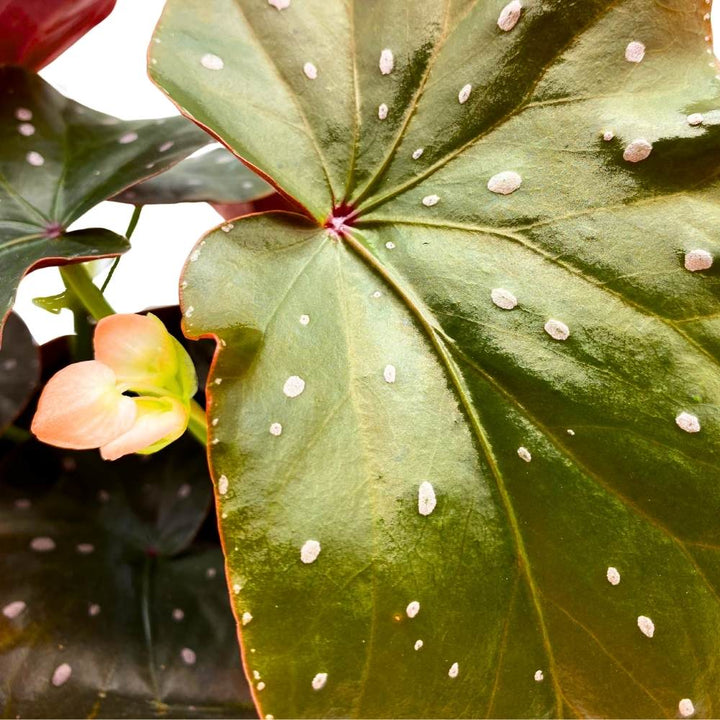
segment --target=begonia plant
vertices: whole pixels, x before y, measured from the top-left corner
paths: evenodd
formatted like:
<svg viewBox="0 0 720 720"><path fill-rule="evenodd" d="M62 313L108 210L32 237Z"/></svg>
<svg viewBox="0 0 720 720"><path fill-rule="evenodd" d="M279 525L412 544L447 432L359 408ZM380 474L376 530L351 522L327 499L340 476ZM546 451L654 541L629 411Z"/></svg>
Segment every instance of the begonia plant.
<svg viewBox="0 0 720 720"><path fill-rule="evenodd" d="M68 38L3 57L0 114L0 314L9 317L0 356L0 550L5 580L0 586L0 696L7 716L240 717L714 717L720 712L720 393L720 74L713 52L710 0L167 0L148 50L148 75L182 113L166 120L120 121L64 97L34 73ZM178 280L180 308L117 315L104 296L95 260L127 252L143 204L211 202L223 216L195 245ZM24 273L58 264L66 290L37 304L74 312L76 335L37 350L11 307ZM69 226L106 198L136 206L127 233ZM0 5L0 35L15 33Z"/></svg>

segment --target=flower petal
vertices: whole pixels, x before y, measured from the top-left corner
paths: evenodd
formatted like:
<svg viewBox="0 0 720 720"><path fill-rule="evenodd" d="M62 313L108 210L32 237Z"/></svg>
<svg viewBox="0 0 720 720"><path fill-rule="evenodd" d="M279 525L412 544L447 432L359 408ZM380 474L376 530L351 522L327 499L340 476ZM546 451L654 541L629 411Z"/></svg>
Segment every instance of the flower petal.
<svg viewBox="0 0 720 720"><path fill-rule="evenodd" d="M161 321L153 315L117 314L100 319L94 335L95 358L113 369L122 388L132 390L140 394L165 392L185 398L191 397L197 390L197 380L193 364L185 350L176 339L171 336Z"/></svg>
<svg viewBox="0 0 720 720"><path fill-rule="evenodd" d="M151 398L142 397L133 399L137 408L137 416L135 422L127 432L101 447L101 456L107 460L114 460L127 454L140 452L151 453L161 449L181 436L187 427L189 416L189 410L187 406L172 398Z"/></svg>
<svg viewBox="0 0 720 720"><path fill-rule="evenodd" d="M198 389L198 381L195 366L189 354L176 338L172 337L178 362L178 369L176 375L176 381L178 390L177 394L181 397L188 400L194 396Z"/></svg>
<svg viewBox="0 0 720 720"><path fill-rule="evenodd" d="M43 389L32 424L31 429L39 440L60 447L78 449L87 449L100 447L127 431L135 421L137 410L133 399L122 395L117 388L115 375L109 367L97 361L86 361L67 366L52 377Z"/></svg>
<svg viewBox="0 0 720 720"><path fill-rule="evenodd" d="M121 385L133 388L151 385L162 386L159 380L167 374L174 375L176 368L176 359L170 336L162 322L153 315L115 314L101 319L96 328L94 338L95 358L109 367L114 371Z"/></svg>

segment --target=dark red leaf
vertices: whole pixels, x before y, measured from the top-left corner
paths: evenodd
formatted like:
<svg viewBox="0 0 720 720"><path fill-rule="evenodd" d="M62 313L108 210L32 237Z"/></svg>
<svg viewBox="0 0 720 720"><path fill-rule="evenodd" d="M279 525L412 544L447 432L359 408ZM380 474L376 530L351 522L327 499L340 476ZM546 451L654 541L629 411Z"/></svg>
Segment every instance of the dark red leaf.
<svg viewBox="0 0 720 720"><path fill-rule="evenodd" d="M37 71L52 61L92 28L108 16L114 7L116 0L0 0L0 64L17 65Z"/></svg>

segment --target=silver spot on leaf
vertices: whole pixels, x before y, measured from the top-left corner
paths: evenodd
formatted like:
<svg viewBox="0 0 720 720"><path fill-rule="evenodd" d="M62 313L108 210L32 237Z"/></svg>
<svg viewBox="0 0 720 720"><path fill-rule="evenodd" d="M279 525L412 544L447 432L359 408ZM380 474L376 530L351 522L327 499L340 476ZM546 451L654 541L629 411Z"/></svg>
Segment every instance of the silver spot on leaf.
<svg viewBox="0 0 720 720"><path fill-rule="evenodd" d="M65 662L57 667L53 673L51 680L53 686L60 687L68 681L72 673L72 669L70 665Z"/></svg>
<svg viewBox="0 0 720 720"><path fill-rule="evenodd" d="M524 447L520 447L517 451L519 458L528 463L532 461L532 455L528 449Z"/></svg>
<svg viewBox="0 0 720 720"><path fill-rule="evenodd" d="M699 432L701 428L699 420L695 415L686 412L682 412L677 415L675 420L678 427L684 431L690 433L695 433Z"/></svg>
<svg viewBox="0 0 720 720"><path fill-rule="evenodd" d="M311 683L312 687L315 691L318 691L325 687L327 681L328 675L327 673L319 673L314 676Z"/></svg>
<svg viewBox="0 0 720 720"><path fill-rule="evenodd" d="M695 249L685 253L684 264L685 268L691 272L695 272L709 269L713 264L713 257L711 253L703 249Z"/></svg>
<svg viewBox="0 0 720 720"><path fill-rule="evenodd" d="M514 309L518 303L517 298L508 290L501 288L496 288L491 290L491 299L494 304L501 309L510 310Z"/></svg>
<svg viewBox="0 0 720 720"><path fill-rule="evenodd" d="M497 21L497 24L500 29L506 32L511 31L517 23L521 15L522 10L522 6L519 0L512 0L512 2L508 3L501 11Z"/></svg>
<svg viewBox="0 0 720 720"><path fill-rule="evenodd" d="M554 319L549 319L545 324L544 328L546 333L555 340L560 341L566 341L570 335L569 327L561 321Z"/></svg>
<svg viewBox="0 0 720 720"><path fill-rule="evenodd" d="M640 615L637 619L637 623L638 627L643 634L650 638L654 637L655 626L653 622L649 617Z"/></svg>
<svg viewBox="0 0 720 720"><path fill-rule="evenodd" d="M226 475L222 474L218 480L218 491L220 495L226 495L229 487L229 481Z"/></svg>
<svg viewBox="0 0 720 720"><path fill-rule="evenodd" d="M314 562L320 554L321 546L317 540L310 539L305 542L300 550L301 560L304 564L310 564Z"/></svg>
<svg viewBox="0 0 720 720"><path fill-rule="evenodd" d="M437 501L434 489L431 483L427 481L423 481L420 485L418 491L418 510L419 514L426 516L430 515L436 507Z"/></svg>
<svg viewBox="0 0 720 720"><path fill-rule="evenodd" d="M637 41L632 41L627 46L625 52L625 58L628 62L635 63L640 63L644 58L646 49L644 43Z"/></svg>
<svg viewBox="0 0 720 720"><path fill-rule="evenodd" d="M35 151L29 151L26 156L26 160L31 166L38 167L42 166L45 162L44 157L39 153Z"/></svg>
<svg viewBox="0 0 720 720"><path fill-rule="evenodd" d="M208 53L203 55L200 61L203 67L209 70L222 70L224 67L224 61L220 57L212 53Z"/></svg>
<svg viewBox="0 0 720 720"><path fill-rule="evenodd" d="M191 648L183 648L180 654L182 659L185 664L190 665L195 665L197 658L196 654Z"/></svg>
<svg viewBox="0 0 720 720"><path fill-rule="evenodd" d="M124 134L118 138L118 144L129 144L133 142L138 139L138 134L135 132L129 132Z"/></svg>
<svg viewBox="0 0 720 720"><path fill-rule="evenodd" d="M53 539L49 537L36 537L31 541L30 545L31 549L37 552L46 552L51 551L55 549L56 545Z"/></svg>
<svg viewBox="0 0 720 720"><path fill-rule="evenodd" d="M522 185L522 178L517 172L511 171L503 171L492 176L487 183L487 189L494 193L504 195L508 195L516 191Z"/></svg>
<svg viewBox="0 0 720 720"><path fill-rule="evenodd" d="M648 158L652 151L652 144L643 138L638 138L630 143L625 149L623 153L623 159L629 162L636 163L644 160Z"/></svg>
<svg viewBox="0 0 720 720"><path fill-rule="evenodd" d="M458 94L458 100L460 104L464 104L468 100L472 90L472 84L465 84L461 89Z"/></svg>
<svg viewBox="0 0 720 720"><path fill-rule="evenodd" d="M380 70L383 75L387 75L391 73L394 67L394 57L393 53L391 49L385 48L387 49L383 49L380 56L379 65Z"/></svg>
<svg viewBox="0 0 720 720"><path fill-rule="evenodd" d="M283 387L283 391L286 396L290 398L294 398L302 394L305 388L305 382L301 377L293 375L286 380Z"/></svg>
<svg viewBox="0 0 720 720"><path fill-rule="evenodd" d="M19 616L26 608L26 603L18 600L9 603L3 608L2 612L5 617L9 619L13 619Z"/></svg>

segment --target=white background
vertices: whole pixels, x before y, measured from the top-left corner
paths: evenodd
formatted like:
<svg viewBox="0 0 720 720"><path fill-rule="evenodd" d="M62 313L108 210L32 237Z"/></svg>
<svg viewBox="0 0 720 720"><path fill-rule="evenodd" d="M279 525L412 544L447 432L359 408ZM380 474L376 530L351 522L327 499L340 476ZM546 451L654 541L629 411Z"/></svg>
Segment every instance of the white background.
<svg viewBox="0 0 720 720"><path fill-rule="evenodd" d="M41 72L42 76L62 93L83 104L123 119L152 118L178 114L174 106L149 80L146 73L146 50L165 0L118 0L112 14ZM178 300L178 280L185 259L200 236L220 221L220 217L208 204L197 203L145 207L132 240L132 249L123 256L105 296L117 311L133 312L152 306L176 304ZM55 317L31 304L33 297L61 292L63 288L56 268L35 271L21 282L15 307L40 343L72 331L72 318L68 310ZM132 212L132 206L104 201L71 227L105 227L124 235ZM713 25L717 28L720 15L720 1L713 5Z"/></svg>
<svg viewBox="0 0 720 720"><path fill-rule="evenodd" d="M149 80L146 73L146 51L165 0L119 0L110 16L82 38L39 74L66 96L95 109L125 119L165 117L178 114L176 108ZM106 293L109 303L119 312L133 312L154 306L177 304L179 275L192 247L202 234L220 222L221 218L209 205L202 203L185 203L172 205L144 207L132 240L132 249L123 256ZM72 314L66 310L56 317L32 304L32 297L59 293L64 289L56 268L48 268L31 273L21 283L15 308L40 343L72 331ZM70 228L104 227L124 235L133 210L132 206L119 203L105 202L94 208Z"/></svg>

